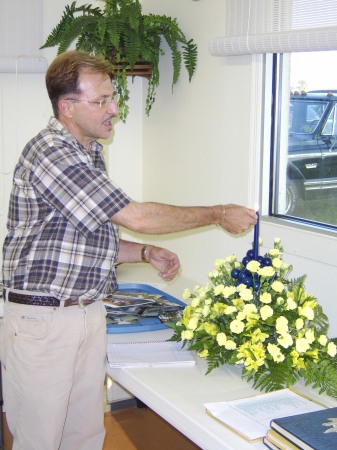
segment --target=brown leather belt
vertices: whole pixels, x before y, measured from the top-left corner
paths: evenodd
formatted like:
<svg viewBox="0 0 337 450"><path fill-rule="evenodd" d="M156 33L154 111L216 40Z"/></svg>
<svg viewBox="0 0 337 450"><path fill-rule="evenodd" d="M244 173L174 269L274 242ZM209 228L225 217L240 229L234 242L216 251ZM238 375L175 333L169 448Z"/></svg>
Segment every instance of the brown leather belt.
<svg viewBox="0 0 337 450"><path fill-rule="evenodd" d="M54 297L46 296L30 295L20 294L12 292L9 292L7 298L8 301L20 304L30 305L43 306L59 307L62 303L60 300ZM64 307L73 306L79 306L83 307L92 304L95 300L71 300L69 299L64 301ZM5 289L4 292L4 298L6 298L5 295Z"/></svg>

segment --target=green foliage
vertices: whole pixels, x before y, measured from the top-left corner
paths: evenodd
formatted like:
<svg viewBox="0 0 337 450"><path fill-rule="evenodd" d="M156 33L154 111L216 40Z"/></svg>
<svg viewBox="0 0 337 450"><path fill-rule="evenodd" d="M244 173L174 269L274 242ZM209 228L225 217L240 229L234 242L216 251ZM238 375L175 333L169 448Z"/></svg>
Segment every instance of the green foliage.
<svg viewBox="0 0 337 450"><path fill-rule="evenodd" d="M146 112L148 116L155 99L156 89L159 84L159 58L165 53L161 46L162 38L166 41L171 51L173 72L172 87L178 82L183 62L190 82L195 71L197 63L197 47L192 39L187 40L179 26L176 19L163 15L142 15L142 9L139 0L106 0L104 10L87 5L77 6L75 1L70 5L66 6L60 21L52 31L41 48L58 46L58 54L67 50L72 42L76 41L76 49L87 51L93 54L109 59L114 66L115 61L120 62L115 74L114 87L118 97L118 105L121 119L125 121L128 111L127 103L129 98L129 92L126 80L126 69L129 65L133 70L136 62L150 63L152 67L152 74L148 81L148 91L146 101ZM114 49L115 55L111 54Z"/></svg>
<svg viewBox="0 0 337 450"><path fill-rule="evenodd" d="M320 393L324 392L328 395L332 397L337 398L337 359L336 357L332 359L325 358L319 362L319 364L312 362L312 361L308 363L306 371L302 375L305 380L307 385L309 384L318 389Z"/></svg>

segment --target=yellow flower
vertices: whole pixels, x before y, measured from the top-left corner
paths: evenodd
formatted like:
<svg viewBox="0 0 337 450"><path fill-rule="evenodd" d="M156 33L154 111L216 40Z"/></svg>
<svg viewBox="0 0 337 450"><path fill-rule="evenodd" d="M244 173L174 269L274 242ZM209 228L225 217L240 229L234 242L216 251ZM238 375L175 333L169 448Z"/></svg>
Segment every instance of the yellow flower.
<svg viewBox="0 0 337 450"><path fill-rule="evenodd" d="M272 248L274 249L270 249L268 253L271 257L272 256L276 257L280 255L280 253L279 249L278 249Z"/></svg>
<svg viewBox="0 0 337 450"><path fill-rule="evenodd" d="M296 350L300 353L305 353L310 347L310 345L306 338L300 338L296 340Z"/></svg>
<svg viewBox="0 0 337 450"><path fill-rule="evenodd" d="M260 294L260 299L259 297L260 302L267 304L271 303L272 297L271 299L271 294L266 292L264 292L261 296Z"/></svg>
<svg viewBox="0 0 337 450"><path fill-rule="evenodd" d="M311 356L314 361L314 362L318 362L319 361L318 354L318 349L316 348L317 349L307 351L306 354L306 355Z"/></svg>
<svg viewBox="0 0 337 450"><path fill-rule="evenodd" d="M270 353L274 361L278 363L283 361L284 359L285 358L280 349L277 345L269 343L267 347L268 352Z"/></svg>
<svg viewBox="0 0 337 450"><path fill-rule="evenodd" d="M236 310L243 309L244 305L245 305L244 301L240 298L240 300L238 297L237 299L233 299L232 301L233 305L238 309Z"/></svg>
<svg viewBox="0 0 337 450"><path fill-rule="evenodd" d="M304 359L300 357L299 358L299 353L295 349L289 354L291 354L293 363L292 365L297 369L295 370L301 370L299 369L305 368Z"/></svg>
<svg viewBox="0 0 337 450"><path fill-rule="evenodd" d="M197 355L202 358L207 358L209 352L208 349L204 349L204 350L197 352Z"/></svg>
<svg viewBox="0 0 337 450"><path fill-rule="evenodd" d="M232 332L236 334L240 334L244 329L244 323L242 321L234 319L230 324L230 328Z"/></svg>
<svg viewBox="0 0 337 450"><path fill-rule="evenodd" d="M285 333L285 334L278 338L277 341L283 348L287 348L291 346L293 344L293 340L290 334L289 333Z"/></svg>
<svg viewBox="0 0 337 450"><path fill-rule="evenodd" d="M245 301L249 301L253 299L253 294L251 290L246 288L246 289L241 290L239 294L241 299Z"/></svg>
<svg viewBox="0 0 337 450"><path fill-rule="evenodd" d="M220 302L216 302L213 306L213 312L218 315L220 315L224 314L226 309L226 305Z"/></svg>
<svg viewBox="0 0 337 450"><path fill-rule="evenodd" d="M251 339L252 343L261 342L263 343L269 336L269 334L261 332L260 328L256 328L258 329L255 329L251 336Z"/></svg>
<svg viewBox="0 0 337 450"><path fill-rule="evenodd" d="M288 320L283 316L281 316L277 318L275 328L276 326L276 331L281 335L286 334L284 333L288 332Z"/></svg>
<svg viewBox="0 0 337 450"><path fill-rule="evenodd" d="M336 346L333 342L329 342L329 343L327 347L327 352L329 356L334 357L336 356Z"/></svg>
<svg viewBox="0 0 337 450"><path fill-rule="evenodd" d="M318 341L322 346L326 346L326 345L328 341L327 336L325 335L320 335L318 339Z"/></svg>
<svg viewBox="0 0 337 450"><path fill-rule="evenodd" d="M227 338L225 333L221 332L222 333L218 333L216 337L217 341L219 346L224 346L226 342Z"/></svg>
<svg viewBox="0 0 337 450"><path fill-rule="evenodd" d="M284 284L282 282L278 281L274 281L271 286L272 289L276 292L281 293L284 289Z"/></svg>
<svg viewBox="0 0 337 450"><path fill-rule="evenodd" d="M273 315L274 311L273 310L269 305L264 305L260 310L260 312L262 320L266 320Z"/></svg>
<svg viewBox="0 0 337 450"><path fill-rule="evenodd" d="M207 334L211 335L212 336L217 334L218 329L217 325L213 323L205 322L203 325L203 327Z"/></svg>

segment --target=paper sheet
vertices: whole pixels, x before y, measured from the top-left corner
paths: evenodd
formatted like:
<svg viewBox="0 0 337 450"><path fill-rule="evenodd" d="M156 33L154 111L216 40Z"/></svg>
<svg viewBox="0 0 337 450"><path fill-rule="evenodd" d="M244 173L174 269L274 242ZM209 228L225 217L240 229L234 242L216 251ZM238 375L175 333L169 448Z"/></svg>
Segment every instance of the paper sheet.
<svg viewBox="0 0 337 450"><path fill-rule="evenodd" d="M182 348L182 344L177 342L163 341L141 342L108 344L107 351L107 356L109 365L114 368L119 367L138 367L161 366L171 366L194 365L195 361L193 354L189 351Z"/></svg>
<svg viewBox="0 0 337 450"><path fill-rule="evenodd" d="M270 421L275 418L289 416L324 409L323 406L288 389L262 394L247 398L226 402L207 403L204 405L210 414L248 439L253 440L261 438L265 435L270 426Z"/></svg>

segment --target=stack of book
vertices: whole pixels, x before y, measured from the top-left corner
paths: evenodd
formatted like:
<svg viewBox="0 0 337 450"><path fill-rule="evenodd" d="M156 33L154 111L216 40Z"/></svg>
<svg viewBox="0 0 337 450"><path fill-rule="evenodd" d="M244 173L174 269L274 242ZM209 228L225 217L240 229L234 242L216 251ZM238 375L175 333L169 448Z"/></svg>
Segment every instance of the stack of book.
<svg viewBox="0 0 337 450"><path fill-rule="evenodd" d="M337 407L333 407L307 413L273 419L270 424L270 428L267 432L263 440L264 444L269 448L273 450L337 450Z"/></svg>

